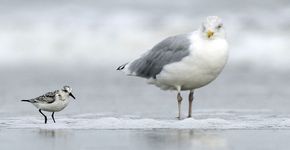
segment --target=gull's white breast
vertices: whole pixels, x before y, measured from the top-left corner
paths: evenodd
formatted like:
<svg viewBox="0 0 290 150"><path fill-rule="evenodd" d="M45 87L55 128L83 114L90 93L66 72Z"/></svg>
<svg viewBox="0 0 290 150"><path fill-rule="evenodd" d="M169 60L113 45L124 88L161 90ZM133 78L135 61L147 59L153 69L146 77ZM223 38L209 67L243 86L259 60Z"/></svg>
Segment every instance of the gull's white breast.
<svg viewBox="0 0 290 150"><path fill-rule="evenodd" d="M189 90L199 88L206 85L212 81L217 77L224 67L227 61L228 55L228 46L227 41L223 38L219 38L211 40L207 40L203 39L195 32L189 37L191 41L190 51L190 55L183 58L181 61L169 64L164 66L161 72L157 75L156 79L149 81L162 89L167 89L176 90L179 86L183 90Z"/></svg>

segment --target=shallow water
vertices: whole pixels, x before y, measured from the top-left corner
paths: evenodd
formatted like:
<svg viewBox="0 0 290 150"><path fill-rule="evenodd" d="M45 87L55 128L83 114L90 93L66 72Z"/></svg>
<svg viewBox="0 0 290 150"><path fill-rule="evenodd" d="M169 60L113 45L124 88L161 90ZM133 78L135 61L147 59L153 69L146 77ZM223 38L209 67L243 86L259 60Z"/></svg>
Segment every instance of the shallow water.
<svg viewBox="0 0 290 150"><path fill-rule="evenodd" d="M74 68L63 66L27 67L1 68L0 81L6 86L1 86L0 125L0 149L18 149L22 148L34 150L39 149L47 150L56 149L82 149L86 150L97 149L168 149L224 150L234 150L255 149L272 150L276 149L285 150L289 148L288 140L290 136L290 123L288 93L289 85L285 81L289 80L288 72L274 69L267 69L261 70L244 66L233 66L229 65L217 80L208 86L196 91L195 100L193 104L193 118L185 119L187 108L186 93L182 93L185 99L182 106L184 119L180 121L175 118L177 111L175 92L164 92L150 85L146 85L144 80L131 77L126 77L120 72L114 71L114 66L98 67L94 68L86 66ZM55 115L57 123L53 124L50 117L47 125L43 123L43 118L31 104L19 102L19 100L33 97L62 86L67 83L73 87L73 92L77 99L72 101L68 107ZM276 76L271 76L274 71Z"/></svg>
<svg viewBox="0 0 290 150"><path fill-rule="evenodd" d="M116 72L113 66L90 68L80 67L76 69L68 67L64 70L65 66L55 67L51 66L41 67L28 67L1 68L1 83L6 86L1 86L0 142L0 149L18 149L22 148L34 150L39 149L82 149L86 150L95 149L159 149L170 149L225 150L234 150L255 149L272 150L276 149L285 150L289 148L288 140L290 136L290 123L288 93L289 86L285 81L289 79L288 73L280 70L270 69L260 70L256 68L250 68L243 66L229 66L218 79L208 86L196 91L194 105L193 118L189 119L185 118L187 110L186 93L182 93L185 99L182 106L184 119L180 121L175 118L177 111L175 96L175 92L164 92L150 85L146 85L144 80L125 76L120 72ZM19 102L19 100L36 96L46 91L61 87L64 83L72 86L76 101L72 100L69 106L61 112L55 114L56 124L49 118L48 124L43 124L43 118L31 104ZM276 76L272 77L271 72L275 72Z"/></svg>
<svg viewBox="0 0 290 150"><path fill-rule="evenodd" d="M273 131L267 130L70 130L32 129L0 129L0 149L40 149L45 150L68 149L75 150L116 149L124 149L133 150L137 149L141 150L156 149L161 149L174 150L178 149L187 150L202 150L206 149L211 150L236 150L255 149L271 150L275 149L284 150L288 150L290 134L289 130L277 130Z"/></svg>

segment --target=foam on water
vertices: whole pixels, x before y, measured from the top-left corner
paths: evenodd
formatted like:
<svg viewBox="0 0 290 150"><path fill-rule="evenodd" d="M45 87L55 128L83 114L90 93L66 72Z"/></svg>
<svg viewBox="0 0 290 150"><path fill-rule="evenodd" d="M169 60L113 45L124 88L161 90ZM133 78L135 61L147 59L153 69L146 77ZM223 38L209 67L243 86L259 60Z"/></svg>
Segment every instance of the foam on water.
<svg viewBox="0 0 290 150"><path fill-rule="evenodd" d="M108 116L96 114L86 114L70 116L57 116L57 123L53 123L49 120L48 124L44 124L41 116L30 117L26 116L22 117L14 117L2 118L0 122L0 128L30 128L53 129L94 129L107 130L124 129L128 130L133 129L272 129L290 129L290 115L278 115L273 113L267 112L260 113L255 112L229 111L225 111L223 112L219 111L215 112L211 111L205 111L203 112L198 112L194 113L195 118L187 118L182 120L163 118L142 118L134 116L122 116L118 117L114 116Z"/></svg>

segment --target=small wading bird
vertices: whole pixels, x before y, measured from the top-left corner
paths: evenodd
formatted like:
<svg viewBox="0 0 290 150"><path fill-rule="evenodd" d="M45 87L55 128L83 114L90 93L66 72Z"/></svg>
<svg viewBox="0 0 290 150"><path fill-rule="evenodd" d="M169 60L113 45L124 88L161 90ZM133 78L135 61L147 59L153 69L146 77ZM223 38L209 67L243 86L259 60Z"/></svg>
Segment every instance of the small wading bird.
<svg viewBox="0 0 290 150"><path fill-rule="evenodd" d="M164 90L177 90L178 112L178 119L181 119L181 106L182 98L180 92L185 90L189 90L189 106L188 117L191 117L192 113L192 103L194 96L194 90L208 84L218 76L226 64L228 56L228 44L225 38L225 32L222 21L218 16L208 16L202 24L199 30L193 32L188 34L174 36L167 38L156 45L146 53L140 57L117 68L117 70L123 70L127 75L136 76L148 79L148 82L157 86Z"/></svg>
<svg viewBox="0 0 290 150"><path fill-rule="evenodd" d="M72 89L68 86L64 86L63 89L54 91L55 92L49 92L43 95L33 99L26 100L22 100L20 101L28 102L32 103L35 107L39 109L39 112L43 115L45 120L45 124L47 123L47 119L46 115L42 112L42 110L45 111L52 112L52 115L51 115L54 122L55 123L54 113L62 110L68 105L69 101L69 96L70 96L75 99L74 95L70 92L72 92Z"/></svg>

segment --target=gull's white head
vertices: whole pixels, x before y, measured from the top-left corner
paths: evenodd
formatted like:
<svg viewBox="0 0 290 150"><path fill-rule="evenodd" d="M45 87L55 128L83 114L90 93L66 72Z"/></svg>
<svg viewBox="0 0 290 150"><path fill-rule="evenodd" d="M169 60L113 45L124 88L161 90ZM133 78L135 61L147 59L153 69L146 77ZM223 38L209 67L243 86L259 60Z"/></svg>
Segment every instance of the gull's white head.
<svg viewBox="0 0 290 150"><path fill-rule="evenodd" d="M217 16L208 16L204 22L203 22L200 30L201 32L201 34L204 38L212 40L211 39L221 38L225 38L225 33L222 20Z"/></svg>

